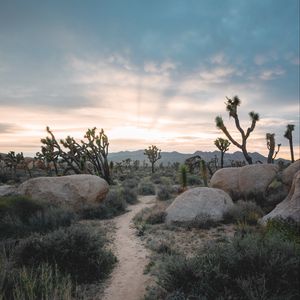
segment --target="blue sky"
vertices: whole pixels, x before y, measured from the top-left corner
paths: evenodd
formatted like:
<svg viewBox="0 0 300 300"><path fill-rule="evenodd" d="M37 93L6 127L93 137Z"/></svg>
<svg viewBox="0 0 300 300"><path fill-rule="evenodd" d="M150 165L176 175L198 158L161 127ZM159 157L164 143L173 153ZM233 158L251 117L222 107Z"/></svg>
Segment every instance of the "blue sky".
<svg viewBox="0 0 300 300"><path fill-rule="evenodd" d="M45 135L45 128L48 124L58 136L64 137L70 134L80 139L88 127L103 127L111 138L111 151L140 149L154 143L166 151L193 152L197 150L215 150L213 140L223 134L214 126L215 115L222 115L226 124L234 134L235 129L225 110L225 98L238 94L241 99L240 116L244 127L249 126L248 111L255 110L260 114L261 119L249 141L249 149L266 154L265 133L275 133L277 143L282 143L282 156L288 156L288 145L283 136L286 125L290 123L296 125L294 133L296 153L299 157L299 0L267 0L161 1L30 1L0 0L0 152L11 150L21 151L30 154L39 150L39 139ZM231 145L230 152L237 151L235 147Z"/></svg>

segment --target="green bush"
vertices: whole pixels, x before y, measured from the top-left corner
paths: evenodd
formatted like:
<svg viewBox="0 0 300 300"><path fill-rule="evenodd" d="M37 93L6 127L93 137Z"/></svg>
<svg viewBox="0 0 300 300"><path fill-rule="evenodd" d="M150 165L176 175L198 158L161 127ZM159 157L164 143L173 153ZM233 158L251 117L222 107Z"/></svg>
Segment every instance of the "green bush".
<svg viewBox="0 0 300 300"><path fill-rule="evenodd" d="M155 224L159 224L164 222L166 214L165 211L165 209L160 206L156 205L156 206L149 208L150 207L142 209L139 213L135 214L137 215L133 218L135 225L143 224L151 224L151 225Z"/></svg>
<svg viewBox="0 0 300 300"><path fill-rule="evenodd" d="M126 202L127 203L132 204L136 204L138 201L137 193L135 189L127 186L126 186L121 189L121 196Z"/></svg>
<svg viewBox="0 0 300 300"><path fill-rule="evenodd" d="M16 267L36 267L43 263L47 263L53 266L57 265L58 269L64 274L69 274L73 280L79 283L88 283L104 278L110 272L116 260L113 254L109 251L105 250L105 240L101 234L94 232L91 227L80 225L74 225L64 229L63 228L43 236L39 235L34 235L20 242L16 249L14 256L14 262Z"/></svg>
<svg viewBox="0 0 300 300"><path fill-rule="evenodd" d="M197 185L201 185L202 183L201 178L199 176L191 174L188 174L187 179L187 185L192 186Z"/></svg>
<svg viewBox="0 0 300 300"><path fill-rule="evenodd" d="M0 217L2 218L7 215L14 216L20 219L20 221L25 222L33 215L38 212L43 211L43 207L44 208L42 204L27 197L23 196L9 196L7 197L0 197Z"/></svg>
<svg viewBox="0 0 300 300"><path fill-rule="evenodd" d="M141 195L155 195L155 188L154 184L147 180L142 180L144 181L141 181L138 187L138 193Z"/></svg>
<svg viewBox="0 0 300 300"><path fill-rule="evenodd" d="M126 202L122 196L122 194L121 189L117 188L118 189L111 189L108 193L104 201L104 205L109 209L116 212L115 215L118 213L123 212L125 211L127 206Z"/></svg>
<svg viewBox="0 0 300 300"><path fill-rule="evenodd" d="M11 197L0 197L0 239L7 238L18 238L27 236L34 232L44 233L58 228L64 226L70 226L77 218L76 214L66 208L60 207L56 207L52 205L44 203L42 204L23 196L15 196Z"/></svg>
<svg viewBox="0 0 300 300"><path fill-rule="evenodd" d="M158 199L163 201L168 200L172 197L172 187L168 185L161 185L158 187L157 196Z"/></svg>
<svg viewBox="0 0 300 300"><path fill-rule="evenodd" d="M291 219L287 219L275 218L273 219L268 220L267 224L265 228L265 234L268 235L276 234L281 235L282 239L292 241L298 244L300 244L300 224Z"/></svg>
<svg viewBox="0 0 300 300"><path fill-rule="evenodd" d="M70 278L70 276L61 274L56 266L53 267L47 264L42 264L34 268L24 268L8 270L0 263L0 299L28 300L43 299L47 300L54 299L60 299L69 300L73 299L72 295L76 289Z"/></svg>
<svg viewBox="0 0 300 300"><path fill-rule="evenodd" d="M136 178L127 178L129 179L125 179L122 183L122 187L126 188L130 188L133 189L138 187L139 180Z"/></svg>
<svg viewBox="0 0 300 300"><path fill-rule="evenodd" d="M198 214L192 221L180 223L177 223L177 225L184 227L190 228L209 229L213 227L215 227L219 225L219 222L216 221L212 219L210 215L203 213L199 214Z"/></svg>
<svg viewBox="0 0 300 300"><path fill-rule="evenodd" d="M292 242L282 240L280 236L273 234L266 236L259 234L248 234L243 237L237 235L231 242L227 242L220 244L210 244L205 248L196 256L187 258L181 255L172 255L166 258L161 264L160 270L157 272L158 280L158 284L164 292L164 299L246 299L299 299L300 295L299 286L299 279L300 249Z"/></svg>
<svg viewBox="0 0 300 300"><path fill-rule="evenodd" d="M229 209L227 213L224 216L225 221L228 222L245 222L251 225L253 225L257 224L258 219L260 219L264 214L263 210L255 203L250 201L246 201L240 200L236 203L235 203L233 207Z"/></svg>
<svg viewBox="0 0 300 300"><path fill-rule="evenodd" d="M126 211L127 204L126 203L126 196L124 196L121 189L116 188L110 190L107 195L103 202L98 205L87 205L78 212L80 219L108 219L116 216ZM129 198L130 196L128 196L127 200L133 200Z"/></svg>

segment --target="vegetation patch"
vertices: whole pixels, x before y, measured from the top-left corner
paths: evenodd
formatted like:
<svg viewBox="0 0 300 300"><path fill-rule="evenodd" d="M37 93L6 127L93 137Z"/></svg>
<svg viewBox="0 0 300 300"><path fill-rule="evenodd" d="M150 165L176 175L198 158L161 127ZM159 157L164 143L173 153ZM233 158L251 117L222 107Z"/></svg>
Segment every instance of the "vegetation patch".
<svg viewBox="0 0 300 300"><path fill-rule="evenodd" d="M264 213L260 206L259 206L255 203L256 202L239 200L237 203L235 203L233 207L229 209L227 213L225 214L224 219L228 222L233 222L237 223L241 222L245 222L250 225L256 225L258 220L264 215Z"/></svg>
<svg viewBox="0 0 300 300"><path fill-rule="evenodd" d="M139 184L138 189L138 193L141 195L155 195L155 187L153 183L149 180L142 180Z"/></svg>
<svg viewBox="0 0 300 300"><path fill-rule="evenodd" d="M27 236L34 232L45 233L59 228L63 226L70 226L77 218L76 214L68 209L67 208L54 206L50 204L44 203L43 204L37 201L24 196L11 196L9 197L0 197L0 239L9 238L18 238Z"/></svg>
<svg viewBox="0 0 300 300"><path fill-rule="evenodd" d="M288 241L283 241L277 234L270 234L267 236L258 233L256 234L249 234L242 236L237 236L230 241L209 244L196 255L192 257L187 257L181 254L177 255L170 255L161 262L157 274L159 287L149 292L146 299L296 299L300 296L298 287L299 277L300 250L294 242Z"/></svg>

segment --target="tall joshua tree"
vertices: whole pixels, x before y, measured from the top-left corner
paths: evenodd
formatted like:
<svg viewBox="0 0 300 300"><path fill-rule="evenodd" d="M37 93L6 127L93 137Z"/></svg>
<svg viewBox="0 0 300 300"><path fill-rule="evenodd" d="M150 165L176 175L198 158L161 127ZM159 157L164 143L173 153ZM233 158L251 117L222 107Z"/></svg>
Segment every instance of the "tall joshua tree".
<svg viewBox="0 0 300 300"><path fill-rule="evenodd" d="M214 142L214 143L216 146L221 152L221 168L223 168L224 162L224 156L225 152L229 150L229 147L231 143L226 139L221 138L217 138Z"/></svg>
<svg viewBox="0 0 300 300"><path fill-rule="evenodd" d="M287 128L285 132L284 137L288 139L289 141L291 156L291 161L294 162L294 157L293 146L293 142L292 131L294 131L294 127L296 127L292 124L288 124L287 127Z"/></svg>
<svg viewBox="0 0 300 300"><path fill-rule="evenodd" d="M273 163L276 157L279 152L281 145L282 144L277 144L277 148L278 146L276 153L275 150L275 134L267 133L266 136L267 143L267 147L269 150L268 158L267 159L267 163ZM275 153L274 155L274 151Z"/></svg>
<svg viewBox="0 0 300 300"><path fill-rule="evenodd" d="M148 155L147 156L151 164L152 169L152 173L154 173L154 166L155 162L161 158L161 150L156 147L158 146L152 145L148 147L149 148L144 150L144 155Z"/></svg>
<svg viewBox="0 0 300 300"><path fill-rule="evenodd" d="M252 111L249 114L249 115L251 119L251 125L248 129L247 127L246 133L241 127L238 114L237 109L241 102L237 95L232 98L234 99L230 99L226 97L227 101L226 103L225 101L226 106L226 110L229 112L229 116L234 118L235 123L236 127L240 133L241 134L242 142L240 143L233 139L233 138L229 132L224 124L223 120L221 116L217 116L215 120L216 124L217 127L223 131L223 132L230 141L233 144L237 147L241 149L245 158L249 164L253 164L252 159L249 155L247 149L247 140L254 129L257 121L259 121L259 114Z"/></svg>
<svg viewBox="0 0 300 300"><path fill-rule="evenodd" d="M50 137L49 136L44 139L41 139L42 145L42 152L45 151L53 157L62 159L68 166L67 170L73 170L77 174L85 173L86 171L91 174L95 172L99 176L105 179L109 183L111 183L110 172L108 161L108 147L109 145L108 138L103 129L97 134L97 128L88 129L84 136L85 140L81 140L81 143L77 142L74 138L69 136L65 139L61 139L59 143L48 126L46 129ZM86 170L86 162L92 164L94 170Z"/></svg>

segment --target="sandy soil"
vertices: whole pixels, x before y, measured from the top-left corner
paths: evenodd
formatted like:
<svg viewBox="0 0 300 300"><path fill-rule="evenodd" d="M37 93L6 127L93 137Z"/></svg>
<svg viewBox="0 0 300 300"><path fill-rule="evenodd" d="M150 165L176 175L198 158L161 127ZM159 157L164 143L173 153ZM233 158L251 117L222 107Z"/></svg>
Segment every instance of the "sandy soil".
<svg viewBox="0 0 300 300"><path fill-rule="evenodd" d="M118 263L112 274L111 278L108 280L108 284L103 295L103 300L139 300L143 298L145 292L145 288L150 281L150 277L144 274L144 269L148 262L148 258L149 252L142 244L141 240L136 235L134 227L131 221L137 212L146 207L152 206L155 202L155 196L141 196L138 204L129 206L129 212L114 219L116 227L116 232L114 240L114 252L118 259Z"/></svg>

